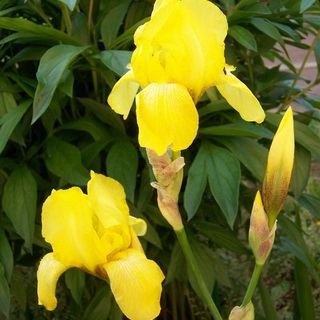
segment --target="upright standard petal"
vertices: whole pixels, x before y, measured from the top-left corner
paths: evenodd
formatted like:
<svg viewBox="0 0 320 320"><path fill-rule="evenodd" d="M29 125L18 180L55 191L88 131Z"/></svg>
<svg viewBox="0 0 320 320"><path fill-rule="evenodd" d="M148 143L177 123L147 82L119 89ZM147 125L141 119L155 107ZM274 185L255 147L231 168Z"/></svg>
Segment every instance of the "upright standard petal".
<svg viewBox="0 0 320 320"><path fill-rule="evenodd" d="M113 88L108 98L108 103L115 112L119 114L123 115L124 119L127 118L137 92L140 85L136 81L132 69L124 75L118 81Z"/></svg>
<svg viewBox="0 0 320 320"><path fill-rule="evenodd" d="M230 68L227 67L224 72L222 72L219 82L216 86L221 94L233 108L239 112L241 117L246 121L254 121L258 123L264 122L265 115L264 111L256 97L253 94L248 87L230 72Z"/></svg>
<svg viewBox="0 0 320 320"><path fill-rule="evenodd" d="M105 258L110 248L106 248L102 245L100 240L93 225L93 213L86 196L77 186L66 190L53 191L44 203L42 210L42 233L46 241L52 245L54 253L54 257L66 266L84 268L94 273L95 267L100 264L105 263Z"/></svg>
<svg viewBox="0 0 320 320"><path fill-rule="evenodd" d="M107 177L101 174L97 174L91 171L91 178L88 184L88 197L94 209L95 215L97 215L99 219L101 224L106 228L114 226L123 224L128 226L129 222L129 210L128 206L126 202L126 197L124 189L122 185L117 181L109 177Z"/></svg>
<svg viewBox="0 0 320 320"><path fill-rule="evenodd" d="M186 88L179 84L159 84L153 83L140 92L137 96L137 120L139 128L139 144L144 147L154 150L159 155L164 154L169 146L174 152L188 148L196 136L198 125L198 114L193 101Z"/></svg>
<svg viewBox="0 0 320 320"><path fill-rule="evenodd" d="M265 209L269 219L269 229L271 229L275 221L277 216L281 209L287 195L294 161L294 127L293 116L291 107L289 107L284 116L273 139L268 156L267 167L263 183L262 196Z"/></svg>
<svg viewBox="0 0 320 320"><path fill-rule="evenodd" d="M69 268L63 264L55 259L53 253L49 253L44 256L40 262L39 267L37 272L38 290L37 288L38 294L39 305L44 305L47 310L51 311L55 309L57 305L57 300L55 295L57 282L61 274L65 272Z"/></svg>
<svg viewBox="0 0 320 320"><path fill-rule="evenodd" d="M104 267L109 277L111 289L118 304L124 314L131 320L148 320L156 318L160 312L160 298L162 290L161 284L164 279L164 275L158 265L153 261L147 259L143 253L129 248L128 250L121 252L114 256L114 260L104 265Z"/></svg>

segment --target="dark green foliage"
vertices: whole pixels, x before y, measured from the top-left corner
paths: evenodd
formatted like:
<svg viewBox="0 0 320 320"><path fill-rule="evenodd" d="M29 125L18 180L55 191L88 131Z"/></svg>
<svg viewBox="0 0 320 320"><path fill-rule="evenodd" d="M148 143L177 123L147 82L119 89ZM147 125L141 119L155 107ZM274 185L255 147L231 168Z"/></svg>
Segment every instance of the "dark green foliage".
<svg viewBox="0 0 320 320"><path fill-rule="evenodd" d="M195 293L197 287L171 229L161 216L157 208L155 195L149 183L153 180L144 150L138 149L136 117L133 110L125 122L107 106L107 96L119 77L125 73L133 50L133 34L138 27L149 19L153 1L141 0L84 0L0 1L0 194L1 198L0 219L0 319L123 319L106 283L76 270L69 270L57 284L58 308L50 315L37 305L35 275L39 260L50 248L41 237L41 205L52 189L65 188L75 185L85 187L91 170L117 178L125 188L132 215L145 218L149 225L149 230L143 242L148 257L157 261L167 276L163 293L161 319L197 319L197 312L208 318ZM294 304L295 319L315 319L316 310L315 287L319 286L319 267L320 251L314 252L309 249L302 224L295 217L309 211L313 216L313 225L320 219L320 194L308 191L311 165L320 160L320 139L317 133L320 99L309 94L311 88L320 83L320 8L318 0L290 1L221 0L216 3L228 16L229 32L226 41L226 63L235 65L237 77L247 84L258 98L267 113L266 121L261 125L244 122L218 94L214 88L210 88L198 104L200 123L198 135L192 146L182 154L186 161L185 175L181 196L181 206L193 249L202 271L222 313L226 316L234 305L240 304L249 279L248 266L252 266L252 257L247 240L248 220L256 190L261 187L270 143L281 118L281 112L294 102L302 106L295 114L296 156L290 194L280 219L275 251L271 258L281 262L276 266L281 269L282 255L289 261L296 286ZM305 56L313 51L319 68L315 81L306 81L286 54L286 45L303 49ZM259 283L255 298L259 303L256 309L257 319L266 319L277 312L269 293L274 282ZM316 40L309 46L301 41L310 33ZM265 61L281 61L271 68ZM273 269L269 276L278 271Z"/></svg>

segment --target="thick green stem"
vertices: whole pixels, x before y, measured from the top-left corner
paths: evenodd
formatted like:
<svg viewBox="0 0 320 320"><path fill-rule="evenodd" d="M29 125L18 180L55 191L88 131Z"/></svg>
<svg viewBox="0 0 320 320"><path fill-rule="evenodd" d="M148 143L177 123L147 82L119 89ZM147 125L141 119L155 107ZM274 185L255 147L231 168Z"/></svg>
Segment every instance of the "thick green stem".
<svg viewBox="0 0 320 320"><path fill-rule="evenodd" d="M261 265L255 264L255 266L250 282L248 287L244 298L242 303L241 307L243 307L248 304L251 300L253 295L253 293L256 287L261 273L264 265Z"/></svg>
<svg viewBox="0 0 320 320"><path fill-rule="evenodd" d="M202 298L209 309L212 315L215 320L223 320L211 296L203 279L197 262L194 256L187 238L184 227L181 229L175 231L177 237L185 256L187 260L201 292Z"/></svg>

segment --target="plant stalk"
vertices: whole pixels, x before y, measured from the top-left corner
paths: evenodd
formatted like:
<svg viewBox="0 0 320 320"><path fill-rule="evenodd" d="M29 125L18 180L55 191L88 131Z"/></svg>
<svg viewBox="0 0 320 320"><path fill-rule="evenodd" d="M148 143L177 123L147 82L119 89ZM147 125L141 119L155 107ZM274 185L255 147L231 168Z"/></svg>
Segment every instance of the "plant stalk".
<svg viewBox="0 0 320 320"><path fill-rule="evenodd" d="M264 265L260 265L256 263L254 269L250 282L248 287L244 298L242 303L241 307L243 307L248 304L251 300L255 289L257 285L258 281Z"/></svg>
<svg viewBox="0 0 320 320"><path fill-rule="evenodd" d="M212 315L215 320L223 320L211 296L203 279L197 262L192 251L188 240L184 228L178 230L174 230L186 258L198 284L201 292L202 298L209 309Z"/></svg>

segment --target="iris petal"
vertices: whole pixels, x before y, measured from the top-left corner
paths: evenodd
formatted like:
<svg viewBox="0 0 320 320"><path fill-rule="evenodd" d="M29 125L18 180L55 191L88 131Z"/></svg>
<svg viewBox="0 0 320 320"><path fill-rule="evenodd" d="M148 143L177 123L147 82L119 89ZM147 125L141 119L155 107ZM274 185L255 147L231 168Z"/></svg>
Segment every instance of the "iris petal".
<svg viewBox="0 0 320 320"><path fill-rule="evenodd" d="M139 85L136 81L132 70L129 70L124 76L123 75L115 85L112 90L108 98L108 103L115 112L119 114L123 115L124 119L127 118L137 92L139 87Z"/></svg>
<svg viewBox="0 0 320 320"><path fill-rule="evenodd" d="M39 267L37 272L38 288L38 294L39 304L45 306L47 310L51 311L55 309L57 305L57 300L55 295L56 287L57 282L61 274L65 272L69 268L63 264L55 259L53 253L49 253L43 257L43 258L40 262Z"/></svg>
<svg viewBox="0 0 320 320"><path fill-rule="evenodd" d="M66 190L53 191L44 203L42 211L42 233L46 241L52 245L55 256L60 262L69 267L84 267L94 273L95 266L105 262L106 249L102 244L93 226L93 213L88 201L87 197L77 186Z"/></svg>
<svg viewBox="0 0 320 320"><path fill-rule="evenodd" d="M193 101L186 88L179 84L159 84L153 83L148 86L139 93L136 98L137 104L137 120L139 128L139 142L141 146L154 150L159 155L164 154L169 146L175 151L182 150L188 148L196 136L198 125L198 114Z"/></svg>
<svg viewBox="0 0 320 320"><path fill-rule="evenodd" d="M88 183L88 196L96 214L101 222L105 228L123 224L128 226L129 220L129 209L126 202L126 197L124 189L120 183L113 179L105 176L101 174L97 174L91 171L91 179Z"/></svg>
<svg viewBox="0 0 320 320"><path fill-rule="evenodd" d="M223 74L220 78L220 82L216 86L221 94L233 108L239 112L242 118L246 121L254 121L260 123L264 120L265 114L259 102L247 86L236 77L227 70L226 73L228 74Z"/></svg>
<svg viewBox="0 0 320 320"><path fill-rule="evenodd" d="M156 318L160 312L160 297L162 289L161 283L164 279L164 275L158 265L153 261L147 259L143 253L129 248L128 250L120 252L114 257L115 260L103 265L109 277L111 289L118 304L124 314L131 320L148 320Z"/></svg>

